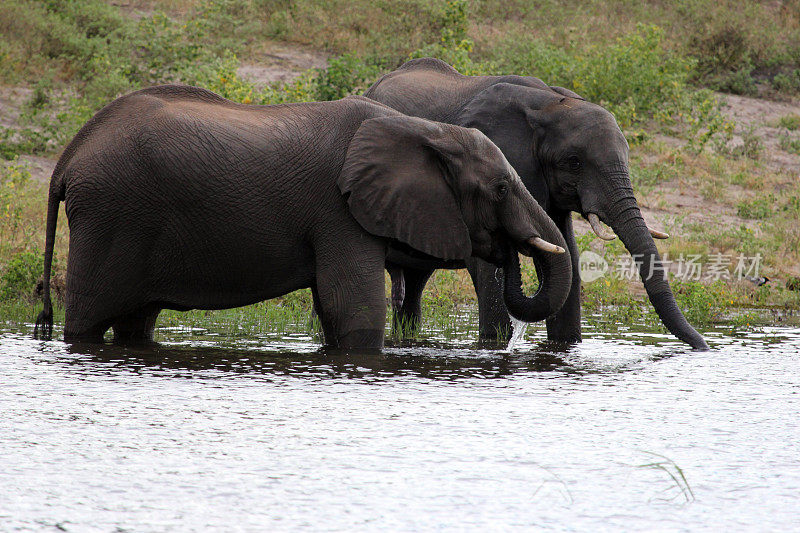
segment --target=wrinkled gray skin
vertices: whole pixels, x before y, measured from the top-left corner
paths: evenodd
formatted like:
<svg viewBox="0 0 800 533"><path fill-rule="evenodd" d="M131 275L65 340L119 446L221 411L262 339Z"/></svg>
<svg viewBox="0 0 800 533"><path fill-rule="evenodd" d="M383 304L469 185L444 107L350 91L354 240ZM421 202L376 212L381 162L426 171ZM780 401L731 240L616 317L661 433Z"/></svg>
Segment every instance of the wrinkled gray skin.
<svg viewBox="0 0 800 533"><path fill-rule="evenodd" d="M628 144L611 114L568 90L547 85L537 78L517 76L464 76L441 60L427 58L410 61L377 81L365 94L406 114L478 129L487 135L503 152L530 192L557 224L569 248L573 265L572 290L563 308L547 320L548 338L568 342L580 342L580 282L577 249L572 228L571 211L587 216L591 213L610 226L626 247L642 263L640 271L649 299L666 327L676 336L696 349L708 349L705 341L687 322L679 309L663 272L657 270L651 276L651 265L658 264L660 257L634 197L628 171ZM467 263L479 298L481 336L492 337L511 326L500 295L501 285L495 274L495 267L479 260L472 260ZM403 297L394 296L397 320L418 324L420 319L420 296L431 270L406 268L402 265L388 265L394 286Z"/></svg>
<svg viewBox="0 0 800 533"><path fill-rule="evenodd" d="M99 342L110 326L117 341L150 341L159 310L217 309L243 306L311 286L328 346L344 348L377 348L382 345L385 317L384 267L387 248L399 248L428 259L460 264L473 254L513 268L518 265L517 250L534 255L549 275L543 294L558 308L568 296L571 272L568 254L543 253L525 243L534 236L565 246L556 227L529 194L498 148L478 131L410 117L360 96L333 102L251 107L231 102L209 91L187 86L158 86L126 95L106 106L83 127L61 156L51 181L45 255L44 310L37 320L37 332L48 338L53 333L49 280L59 204L63 199L71 231L67 272L65 340ZM542 296L526 299L517 285L505 291L523 312L543 307Z"/></svg>

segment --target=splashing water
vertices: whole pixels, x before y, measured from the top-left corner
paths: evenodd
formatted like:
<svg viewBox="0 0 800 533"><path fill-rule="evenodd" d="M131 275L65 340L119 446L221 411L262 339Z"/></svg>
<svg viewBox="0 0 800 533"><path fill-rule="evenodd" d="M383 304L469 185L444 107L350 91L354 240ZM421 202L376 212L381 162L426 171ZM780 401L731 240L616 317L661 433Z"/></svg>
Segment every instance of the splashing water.
<svg viewBox="0 0 800 533"><path fill-rule="evenodd" d="M523 340L527 330L528 323L517 319L509 314L509 316L513 328L513 332L507 346L507 351L513 351L517 344ZM503 280L503 271L501 268L497 268L494 273L495 279L501 283Z"/></svg>
<svg viewBox="0 0 800 533"><path fill-rule="evenodd" d="M518 343L522 341L527 331L528 323L517 319L509 314L513 328L513 333L511 337L507 346L507 350L512 351Z"/></svg>

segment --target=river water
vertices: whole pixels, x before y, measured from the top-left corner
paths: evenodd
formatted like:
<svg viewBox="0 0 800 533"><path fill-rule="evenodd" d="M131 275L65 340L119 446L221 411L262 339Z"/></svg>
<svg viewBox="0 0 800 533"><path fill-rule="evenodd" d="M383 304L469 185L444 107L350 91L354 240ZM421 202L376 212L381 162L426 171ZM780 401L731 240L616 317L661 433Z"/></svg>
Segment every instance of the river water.
<svg viewBox="0 0 800 533"><path fill-rule="evenodd" d="M523 530L538 528L584 531L623 530L695 531L798 530L800 519L800 328L775 326L734 336L727 327L704 332L714 350L696 354L666 334L638 331L604 334L589 331L583 344L566 349L543 342L543 331L534 325L511 351L487 350L464 338L388 346L383 355L351 356L321 353L315 339L305 334L232 338L201 330L163 329L159 347L76 346L31 340L27 328L0 327L0 531L44 531Z"/></svg>

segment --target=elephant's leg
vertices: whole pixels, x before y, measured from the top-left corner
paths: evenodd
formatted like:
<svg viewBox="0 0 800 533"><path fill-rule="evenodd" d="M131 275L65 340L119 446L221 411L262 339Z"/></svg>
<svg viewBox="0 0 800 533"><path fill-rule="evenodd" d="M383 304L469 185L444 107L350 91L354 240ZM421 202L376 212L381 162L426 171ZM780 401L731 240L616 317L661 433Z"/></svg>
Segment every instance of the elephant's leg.
<svg viewBox="0 0 800 533"><path fill-rule="evenodd" d="M67 270L65 341L102 342L104 333L111 327L115 325L115 336L119 335L118 331L133 335L133 329L141 329L140 336L147 335L147 321L135 315L145 307L149 299L147 292L150 287L147 278L147 252L150 245L143 240L121 233L115 234L113 239L106 235L101 223L93 220L88 224L80 224L84 221L71 221L70 247ZM120 318L129 316L142 324L127 324Z"/></svg>
<svg viewBox="0 0 800 533"><path fill-rule="evenodd" d="M106 285L98 276L92 258L99 255L96 248L85 248L77 231L71 237L66 279L65 314L64 341L71 342L103 343L105 333L111 326L114 316L120 311L114 307L114 300L106 295L104 289Z"/></svg>
<svg viewBox="0 0 800 533"><path fill-rule="evenodd" d="M554 315L547 319L546 323L548 339L566 342L578 342L582 341L581 326L581 314L580 301L581 287L579 261L579 253L575 239L572 223L571 212L563 210L552 217L565 239L572 260L572 286L568 297L561 310Z"/></svg>
<svg viewBox="0 0 800 533"><path fill-rule="evenodd" d="M405 298L406 288L404 270L403 268L395 264L387 262L386 267L391 279L391 297L392 309L396 312L401 309Z"/></svg>
<svg viewBox="0 0 800 533"><path fill-rule="evenodd" d="M322 316L321 305L318 292L316 286L311 286L312 300L312 308L311 313L309 319L309 327L315 327L314 321L318 320L321 327L323 321Z"/></svg>
<svg viewBox="0 0 800 533"><path fill-rule="evenodd" d="M317 250L317 265L315 293L326 345L331 347L344 348L380 349L383 345L386 315L386 304L384 275L385 247L377 239L371 242L359 242L357 246L331 246L322 251Z"/></svg>
<svg viewBox="0 0 800 533"><path fill-rule="evenodd" d="M467 266L475 287L479 308L479 334L482 339L494 339L508 337L512 331L512 327L509 315L503 299L503 278L497 266L480 259L473 258L467 261Z"/></svg>
<svg viewBox="0 0 800 533"><path fill-rule="evenodd" d="M64 340L67 342L103 343L105 332L110 328L110 321L92 322L85 321L81 317L77 318L68 316L65 321L64 334Z"/></svg>
<svg viewBox="0 0 800 533"><path fill-rule="evenodd" d="M161 309L151 309L143 308L137 311L115 319L112 325L114 333L114 342L121 343L152 342L156 320Z"/></svg>
<svg viewBox="0 0 800 533"><path fill-rule="evenodd" d="M402 271L405 292L402 304L399 309L395 309L393 320L393 328L395 332L399 332L402 335L413 334L420 328L422 309L421 311L422 295L426 284L433 272L432 270L423 270L407 268L403 268ZM393 279L393 293L395 288Z"/></svg>

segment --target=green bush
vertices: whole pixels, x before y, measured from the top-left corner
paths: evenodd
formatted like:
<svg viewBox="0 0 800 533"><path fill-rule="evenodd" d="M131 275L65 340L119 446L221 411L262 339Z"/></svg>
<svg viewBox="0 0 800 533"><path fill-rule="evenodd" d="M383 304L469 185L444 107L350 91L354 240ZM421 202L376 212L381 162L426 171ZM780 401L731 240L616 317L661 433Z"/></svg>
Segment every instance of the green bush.
<svg viewBox="0 0 800 533"><path fill-rule="evenodd" d="M689 48L691 55L697 59L692 78L712 89L736 94L749 95L755 95L757 91L755 81L751 75L754 68L750 55L748 37L741 28L726 25L710 34L703 33L693 37Z"/></svg>
<svg viewBox="0 0 800 533"><path fill-rule="evenodd" d="M800 138L796 138L792 136L787 132L779 135L779 145L781 149L787 152L796 154L800 156Z"/></svg>
<svg viewBox="0 0 800 533"><path fill-rule="evenodd" d="M467 32L469 23L468 16L468 3L464 0L447 0L440 19L441 29L439 42L429 44L413 52L409 58L435 57L444 61L451 65L464 75L474 75L487 74L490 69L488 65L478 63L473 60L470 54L474 45L473 41L467 37Z"/></svg>
<svg viewBox="0 0 800 533"><path fill-rule="evenodd" d="M663 30L655 26L640 25L636 32L620 39L614 45L594 48L578 62L578 71L572 81L574 90L589 100L606 104L612 112L619 110L623 124L635 122L638 114L643 118L653 116L667 116L674 111L685 91L689 72L694 63L667 50L663 43Z"/></svg>
<svg viewBox="0 0 800 533"><path fill-rule="evenodd" d="M327 69L320 69L316 81L316 97L320 100L335 100L349 95L362 93L387 69L377 61L363 60L350 54L347 54L330 59Z"/></svg>
<svg viewBox="0 0 800 533"><path fill-rule="evenodd" d="M683 123L688 126L688 137L698 139L695 143L700 149L715 135L727 128L718 100L708 91L698 91L689 85L689 79L695 65L695 60L681 56L666 47L663 30L657 26L640 24L634 32L620 38L614 44L591 46L584 50L570 52L539 41L525 42L507 41L499 43L500 52L494 70L537 76L550 85L558 85L570 88L588 100L602 105L614 113L622 128L627 129L638 123L652 119L664 124Z"/></svg>
<svg viewBox="0 0 800 533"><path fill-rule="evenodd" d="M704 82L707 87L719 91L742 95L755 96L758 92L756 83L751 75L753 68L751 64L739 70L731 72L725 72L707 77Z"/></svg>
<svg viewBox="0 0 800 533"><path fill-rule="evenodd" d="M787 73L780 73L774 76L772 80L772 85L776 90L789 93L796 93L800 92L800 69L795 69Z"/></svg>
<svg viewBox="0 0 800 533"><path fill-rule="evenodd" d="M14 255L6 266L0 280L0 301L8 301L17 300L23 298L30 298L33 293L34 288L39 279L42 275L43 269L43 254L33 251L23 251Z"/></svg>
<svg viewBox="0 0 800 533"><path fill-rule="evenodd" d="M720 315L722 308L713 287L716 285L725 285L720 281L716 281L711 286L707 286L697 281L672 280L671 284L679 307L688 321L693 324L705 325L710 323Z"/></svg>

